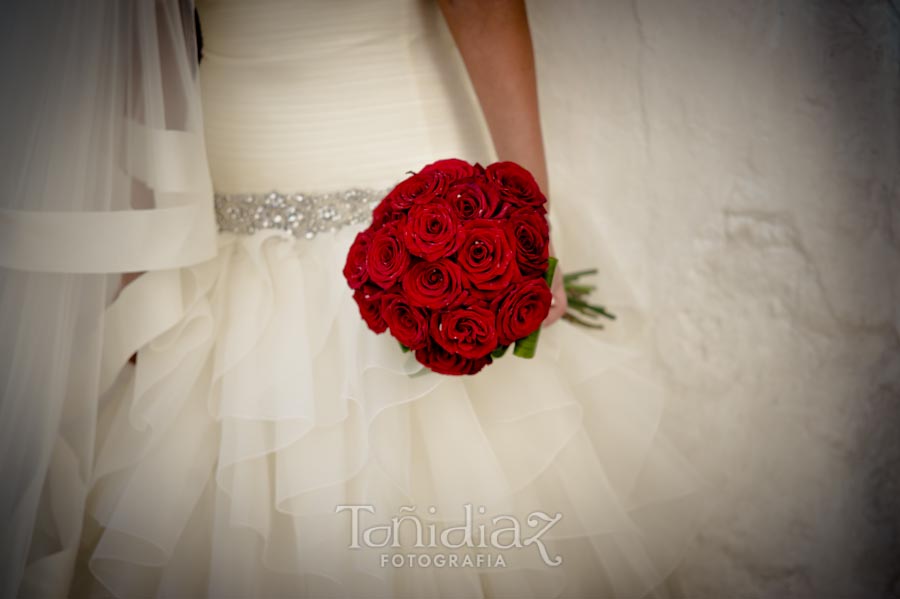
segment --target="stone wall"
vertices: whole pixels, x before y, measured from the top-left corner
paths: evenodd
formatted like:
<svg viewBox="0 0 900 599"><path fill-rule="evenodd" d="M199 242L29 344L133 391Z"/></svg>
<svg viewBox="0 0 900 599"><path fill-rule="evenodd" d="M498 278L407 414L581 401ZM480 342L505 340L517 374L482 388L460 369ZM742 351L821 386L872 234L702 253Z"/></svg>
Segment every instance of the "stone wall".
<svg viewBox="0 0 900 599"><path fill-rule="evenodd" d="M636 299L651 317L647 345L654 367L671 394L665 427L711 484L710 502L702 530L679 575L682 594L689 597L900 597L900 192L900 9L889 1L663 0L532 1L528 7L535 41L555 216L562 222L564 257L573 268L591 265L601 243L618 264ZM591 193L584 193L584 177L589 176Z"/></svg>

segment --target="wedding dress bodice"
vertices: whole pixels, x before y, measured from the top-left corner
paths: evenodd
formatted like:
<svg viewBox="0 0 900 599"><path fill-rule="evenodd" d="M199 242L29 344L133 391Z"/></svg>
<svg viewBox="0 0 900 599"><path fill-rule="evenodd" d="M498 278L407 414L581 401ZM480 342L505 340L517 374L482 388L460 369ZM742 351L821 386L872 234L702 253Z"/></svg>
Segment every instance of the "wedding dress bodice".
<svg viewBox="0 0 900 599"><path fill-rule="evenodd" d="M327 191L357 187L385 187L403 178L406 173L439 158L456 157L487 163L494 157L486 127L459 53L436 4L429 0L260 0L197 0L204 43L200 74L206 144L214 187L220 192Z"/></svg>

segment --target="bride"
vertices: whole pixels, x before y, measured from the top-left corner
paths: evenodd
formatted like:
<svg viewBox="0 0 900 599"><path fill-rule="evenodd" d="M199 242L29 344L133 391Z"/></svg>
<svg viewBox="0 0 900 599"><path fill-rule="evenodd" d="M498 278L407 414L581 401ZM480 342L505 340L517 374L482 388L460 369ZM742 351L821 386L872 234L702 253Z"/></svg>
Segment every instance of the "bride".
<svg viewBox="0 0 900 599"><path fill-rule="evenodd" d="M448 377L425 370L387 336L369 333L340 274L349 246L375 204L395 183L432 161L454 157L484 164L507 159L528 167L549 197L555 244L560 248L554 205L572 201L583 212L595 210L581 195L553 195L544 154L529 26L523 0L494 2L393 0L359 2L196 0L202 52L197 52L193 6L185 2L119 1L69 4L56 11L22 8L8 49L42 29L56 32L40 57L15 61L4 51L4 68L21 81L24 94L3 117L22 151L4 165L7 189L2 222L4 369L3 471L12 482L2 501L11 526L3 585L22 596L401 597L663 597L694 529L695 481L690 469L657 433L663 394L636 366L638 354L622 331L587 331L559 318L567 307L559 278L535 359L502 358L473 377ZM561 187L588 190L589 172Z"/></svg>

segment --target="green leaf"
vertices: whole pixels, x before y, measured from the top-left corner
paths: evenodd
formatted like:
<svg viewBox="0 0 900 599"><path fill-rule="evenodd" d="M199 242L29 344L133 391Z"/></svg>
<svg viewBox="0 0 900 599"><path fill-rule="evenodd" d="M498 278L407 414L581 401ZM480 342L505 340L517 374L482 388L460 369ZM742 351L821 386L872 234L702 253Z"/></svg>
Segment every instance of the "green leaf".
<svg viewBox="0 0 900 599"><path fill-rule="evenodd" d="M528 359L533 358L535 354L540 331L540 327L538 329L528 336L515 342L513 353L516 356Z"/></svg>
<svg viewBox="0 0 900 599"><path fill-rule="evenodd" d="M506 352L507 351L509 346L508 345L504 345L499 347L492 352L491 351L491 356L494 358L499 358L503 356Z"/></svg>
<svg viewBox="0 0 900 599"><path fill-rule="evenodd" d="M558 264L558 259L552 256L550 256L548 260L548 267L545 273L544 277L545 281L548 285L552 285L553 278Z"/></svg>
<svg viewBox="0 0 900 599"><path fill-rule="evenodd" d="M415 378L425 376L432 372L428 367L422 366L422 368L409 375L408 374L408 378Z"/></svg>

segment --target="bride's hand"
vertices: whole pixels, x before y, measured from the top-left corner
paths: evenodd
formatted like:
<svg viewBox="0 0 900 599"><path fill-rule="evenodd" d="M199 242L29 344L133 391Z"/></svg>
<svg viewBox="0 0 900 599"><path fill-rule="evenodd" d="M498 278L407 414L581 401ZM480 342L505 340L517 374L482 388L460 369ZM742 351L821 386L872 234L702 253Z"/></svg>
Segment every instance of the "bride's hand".
<svg viewBox="0 0 900 599"><path fill-rule="evenodd" d="M549 312L542 326L548 326L556 322L566 312L568 304L563 278L563 271L558 265L555 271L551 287L553 298ZM555 256L552 244L551 242L550 249L550 255Z"/></svg>

